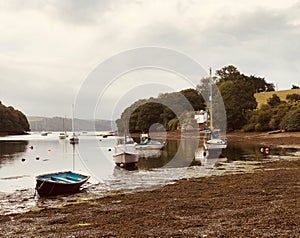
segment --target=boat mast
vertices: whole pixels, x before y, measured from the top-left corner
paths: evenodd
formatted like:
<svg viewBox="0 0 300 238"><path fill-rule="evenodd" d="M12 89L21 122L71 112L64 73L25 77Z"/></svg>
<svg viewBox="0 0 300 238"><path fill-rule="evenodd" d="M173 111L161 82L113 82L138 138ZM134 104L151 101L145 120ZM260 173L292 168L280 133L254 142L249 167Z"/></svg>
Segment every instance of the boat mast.
<svg viewBox="0 0 300 238"><path fill-rule="evenodd" d="M72 104L72 128L73 136L75 136L74 127L74 104Z"/></svg>
<svg viewBox="0 0 300 238"><path fill-rule="evenodd" d="M210 130L213 131L213 114L212 116L213 112L212 114L213 105L212 100L213 102L212 97L213 92L212 87L212 69L210 68L209 86L210 90L209 100L210 104L210 110L209 108L210 114Z"/></svg>

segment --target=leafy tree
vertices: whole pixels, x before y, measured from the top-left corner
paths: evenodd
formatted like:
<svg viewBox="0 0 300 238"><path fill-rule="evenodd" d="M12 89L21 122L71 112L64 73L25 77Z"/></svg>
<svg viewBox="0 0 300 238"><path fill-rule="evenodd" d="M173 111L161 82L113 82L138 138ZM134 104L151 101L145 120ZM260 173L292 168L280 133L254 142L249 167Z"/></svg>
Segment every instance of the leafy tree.
<svg viewBox="0 0 300 238"><path fill-rule="evenodd" d="M282 102L280 98L277 94L273 94L271 98L269 98L267 102L268 104L269 105L273 107L275 107L281 104Z"/></svg>
<svg viewBox="0 0 300 238"><path fill-rule="evenodd" d="M171 131L175 131L177 128L179 124L179 121L177 117L172 119L168 122L167 126L167 130Z"/></svg>
<svg viewBox="0 0 300 238"><path fill-rule="evenodd" d="M300 101L300 94L288 94L286 97L286 99L290 102L295 102Z"/></svg>
<svg viewBox="0 0 300 238"><path fill-rule="evenodd" d="M143 132L148 132L149 129L152 124L156 123L160 123L162 122L160 116L160 115L163 111L163 105L158 103L152 102L148 102L150 103L143 104L140 108L137 119L136 128L134 128L138 131Z"/></svg>
<svg viewBox="0 0 300 238"><path fill-rule="evenodd" d="M225 105L227 117L227 130L233 130L240 129L247 123L246 117L246 113L250 110L256 109L257 104L252 92L251 88L254 86L249 82L239 80L238 83L232 80L229 80L219 84L219 89L223 99Z"/></svg>
<svg viewBox="0 0 300 238"><path fill-rule="evenodd" d="M30 130L28 121L25 115L21 112L17 110L16 110L12 107L11 106L7 107L1 103L0 104L0 134L22 134L26 131Z"/></svg>
<svg viewBox="0 0 300 238"><path fill-rule="evenodd" d="M230 66L223 67L222 69L216 71L216 74L219 78L220 83L227 81L242 80L244 76L240 73L236 67L232 65L228 65Z"/></svg>
<svg viewBox="0 0 300 238"><path fill-rule="evenodd" d="M186 98L192 106L193 107L195 111L200 110L204 108L205 108L205 104L204 99L202 95L199 95L198 91L195 89L189 88L191 89L187 89L180 91L181 94L186 97Z"/></svg>
<svg viewBox="0 0 300 238"><path fill-rule="evenodd" d="M297 109L292 111L291 111L288 113L286 115L282 120L281 125L282 128L288 131L300 131L300 108Z"/></svg>
<svg viewBox="0 0 300 238"><path fill-rule="evenodd" d="M241 74L235 66L230 65L225 67L221 69L216 71L216 76L217 74L220 83L231 80L236 81L241 81L239 80L245 81L249 81L253 87L252 88L252 93L262 92L271 91L275 91L275 87L274 84L268 83L267 84L264 78L263 78L252 75L248 76Z"/></svg>

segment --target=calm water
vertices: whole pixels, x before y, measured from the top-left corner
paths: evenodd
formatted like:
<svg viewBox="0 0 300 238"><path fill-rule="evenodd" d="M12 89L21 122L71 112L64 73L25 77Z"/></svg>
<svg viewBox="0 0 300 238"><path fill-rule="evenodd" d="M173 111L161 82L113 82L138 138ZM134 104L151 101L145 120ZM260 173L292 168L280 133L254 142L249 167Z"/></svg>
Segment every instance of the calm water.
<svg viewBox="0 0 300 238"><path fill-rule="evenodd" d="M257 161L273 159L281 159L292 155L297 150L280 148L276 149L271 148L268 155L261 152L261 147L250 145L233 145L229 144L227 149L222 151L219 159L208 159L203 156L202 143L194 139L168 140L165 148L161 151L140 151L140 157L137 171L128 171L115 166L112 159L113 149L116 142L115 138L100 138L93 133L80 135L80 141L78 145L72 146L68 140L59 140L57 132L44 137L37 133L25 136L18 136L0 137L0 214L23 211L32 206L44 204L51 204L56 199L50 201L34 196L35 176L44 173L74 169L78 172L91 175L86 192L90 194L104 194L115 191L132 192L142 190L152 189L157 186L172 183L178 179L198 177L235 172L242 172L257 168ZM197 151L200 157L195 160L195 151ZM71 198L67 195L66 200Z"/></svg>

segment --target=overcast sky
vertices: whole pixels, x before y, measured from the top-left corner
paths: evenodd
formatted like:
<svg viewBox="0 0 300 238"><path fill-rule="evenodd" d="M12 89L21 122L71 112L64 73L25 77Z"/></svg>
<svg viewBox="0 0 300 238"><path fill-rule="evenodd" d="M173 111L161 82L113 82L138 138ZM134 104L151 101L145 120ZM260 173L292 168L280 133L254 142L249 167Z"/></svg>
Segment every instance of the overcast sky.
<svg viewBox="0 0 300 238"><path fill-rule="evenodd" d="M180 1L170 0L133 1L111 0L43 0L11 1L0 0L0 100L6 105L11 105L30 116L71 116L71 107L81 86L98 65L116 55L127 50L149 46L168 48L182 53L195 60L207 71L211 66L214 71L230 64L234 65L244 74L264 77L267 82L274 83L280 89L290 89L293 84L300 86L300 1L290 0L254 0L250 1L184 0ZM124 107L129 106L135 99L159 95L158 93L184 89L189 86L187 80L171 72L147 69L125 74L109 85L101 85L101 79L98 87L108 87L102 96L106 98L107 106L110 98L114 98L114 111L103 109L100 117L116 119ZM137 89L124 87L125 83L139 79L140 84ZM157 87L140 88L141 84L151 82L152 77ZM115 100L122 102L117 107ZM160 80L166 82L159 86ZM126 95L120 99L120 94ZM203 75L198 75L200 80Z"/></svg>

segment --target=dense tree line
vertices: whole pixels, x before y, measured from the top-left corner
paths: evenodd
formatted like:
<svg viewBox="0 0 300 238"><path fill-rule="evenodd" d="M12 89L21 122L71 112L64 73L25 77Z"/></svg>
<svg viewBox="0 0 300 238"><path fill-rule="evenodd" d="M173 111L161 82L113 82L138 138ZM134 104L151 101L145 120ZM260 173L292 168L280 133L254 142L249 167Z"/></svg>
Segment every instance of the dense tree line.
<svg viewBox="0 0 300 238"><path fill-rule="evenodd" d="M263 105L260 109L248 113L248 123L243 127L244 131L264 131L277 130L296 131L300 131L300 94L290 94L286 96L287 101L283 101L274 93L271 98L268 99L267 104Z"/></svg>
<svg viewBox="0 0 300 238"><path fill-rule="evenodd" d="M7 107L0 102L0 134L22 134L30 130L29 124L27 119L26 117L21 111L17 110L10 106Z"/></svg>
<svg viewBox="0 0 300 238"><path fill-rule="evenodd" d="M212 102L215 113L213 115L214 122L223 121L227 122L227 131L242 129L246 131L261 131L281 129L290 130L300 130L299 126L300 120L299 102L300 95L291 94L287 96L288 103L282 102L275 94L261 109L257 109L257 103L254 94L258 92L264 92L275 91L274 85L266 82L264 78L253 75L248 76L239 72L235 66L229 65L216 71L216 75L213 79L212 90L214 100ZM168 93L162 94L155 98L139 100L126 109L117 123L118 128L122 130L125 126L131 132L147 132L151 126L155 125L157 130L164 129L171 131L178 129L179 125L188 124L192 125L195 124L194 115L194 111L205 110L209 110L209 106L210 78L202 78L200 84L194 89L189 89L174 93ZM216 129L222 127L222 125L216 125ZM225 108L224 113L219 113ZM183 97L188 100L182 100Z"/></svg>
<svg viewBox="0 0 300 238"><path fill-rule="evenodd" d="M205 108L205 103L203 97L194 89L188 89L178 92L161 94L156 98L142 99L134 103L123 112L120 119L116 121L119 131L123 131L125 126L131 132L148 132L150 127L154 126L153 130L162 130L164 129L172 131L178 128L179 124L188 123L195 123L194 112L190 115L189 113ZM183 115L189 114L187 117Z"/></svg>
<svg viewBox="0 0 300 238"><path fill-rule="evenodd" d="M224 103L226 114L227 126L227 130L230 131L234 130L241 129L247 124L248 115L249 111L253 111L257 107L257 103L253 93L260 92L274 91L274 85L266 82L264 78L259 77L252 75L248 76L239 72L235 66L230 65L216 71L216 77L214 77L213 92L213 97L221 97ZM209 78L203 78L200 85L197 86L198 90L203 94L205 98L208 98L208 87ZM217 111L220 110L223 105L214 105ZM217 102L220 104L221 99Z"/></svg>

